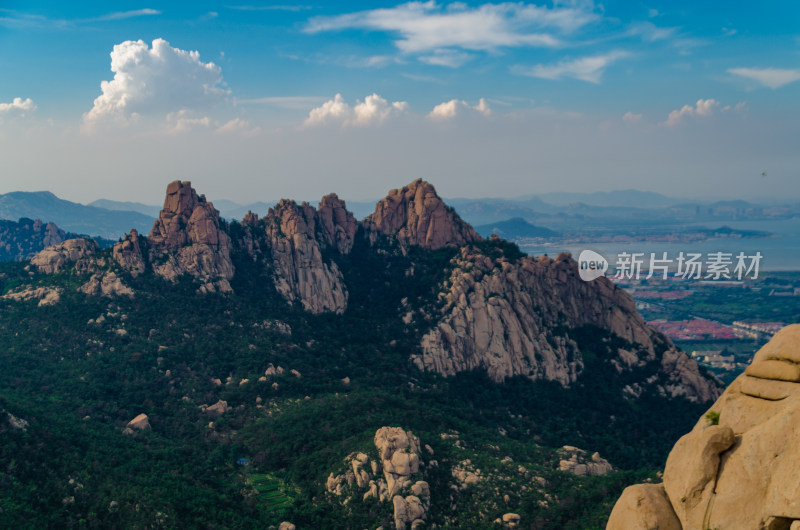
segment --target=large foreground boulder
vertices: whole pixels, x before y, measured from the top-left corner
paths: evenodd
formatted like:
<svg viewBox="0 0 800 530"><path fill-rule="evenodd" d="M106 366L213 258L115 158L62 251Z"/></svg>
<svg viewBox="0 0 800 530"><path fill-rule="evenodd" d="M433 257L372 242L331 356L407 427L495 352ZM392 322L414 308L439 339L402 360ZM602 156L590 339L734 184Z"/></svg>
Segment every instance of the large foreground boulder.
<svg viewBox="0 0 800 530"><path fill-rule="evenodd" d="M756 354L750 367L734 381L693 429L676 443L667 460L663 485L634 486L626 490L615 505L607 529L651 528L714 529L757 529L786 530L800 528L800 381L800 324L785 327Z"/></svg>

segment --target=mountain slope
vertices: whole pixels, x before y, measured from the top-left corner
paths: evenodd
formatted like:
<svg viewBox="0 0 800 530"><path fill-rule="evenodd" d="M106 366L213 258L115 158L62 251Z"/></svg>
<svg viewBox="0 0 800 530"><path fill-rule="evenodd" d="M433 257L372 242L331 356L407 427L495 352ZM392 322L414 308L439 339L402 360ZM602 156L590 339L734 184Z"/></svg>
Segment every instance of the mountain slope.
<svg viewBox="0 0 800 530"><path fill-rule="evenodd" d="M0 450L0 526L68 526L90 517L96 526L141 526L143 520L159 520L164 527L277 525L287 518L302 528L385 527L420 509L411 490L382 497L379 468L354 470L355 462L381 462L383 476L412 485L423 498L426 524L447 528L486 527L509 513L519 515L523 524L543 528L600 528L624 484L649 477L661 465L671 443L717 392L715 384L636 315L628 295L608 284L581 282L568 255L544 262L524 256L513 243L483 239L442 201L428 182L416 181L384 198L369 219L359 223L335 195L324 197L319 208L284 200L265 216L228 222L186 182L171 182L159 220L147 237L134 231L107 251L79 239L46 250L30 263L0 264L0 362L15 369L0 372L0 414L9 451ZM419 437L419 457L393 457L375 438L385 426ZM50 439L70 453L62 462L56 449L34 459L35 449ZM480 309L501 328L489 336L482 332ZM141 431L127 425L142 413L149 419ZM452 344L429 336L454 329ZM362 486L373 480L377 496L367 496ZM518 345L532 337L536 345L524 352ZM459 318L473 323L460 329Z"/></svg>

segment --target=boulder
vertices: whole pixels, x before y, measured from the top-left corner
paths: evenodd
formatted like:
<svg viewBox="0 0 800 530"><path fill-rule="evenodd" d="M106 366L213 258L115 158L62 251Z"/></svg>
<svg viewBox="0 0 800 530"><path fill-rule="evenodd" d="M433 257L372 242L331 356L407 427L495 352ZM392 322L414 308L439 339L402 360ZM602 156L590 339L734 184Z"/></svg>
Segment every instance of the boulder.
<svg viewBox="0 0 800 530"><path fill-rule="evenodd" d="M800 483L796 480L800 472L800 383L791 381L792 372L783 368L797 363L800 358L800 323L783 328L755 355L752 369L739 376L725 391L710 409L715 415L701 417L691 432L678 441L669 455L665 469L663 487L668 501L679 521L679 526L664 522L664 528L737 528L788 529L800 526ZM608 528L623 528L610 524L618 520L650 520L654 517L645 513L658 511L647 507L657 502L644 501L635 506L633 499L644 496L640 487L618 499Z"/></svg>
<svg viewBox="0 0 800 530"><path fill-rule="evenodd" d="M151 428L148 416L143 413L135 417L135 418L128 422L127 428L134 430L141 430L139 431L147 430Z"/></svg>
<svg viewBox="0 0 800 530"><path fill-rule="evenodd" d="M213 417L217 417L221 415L230 410L230 408L227 402L223 400L219 400L218 402L213 405L209 406L204 405L200 407L207 415Z"/></svg>
<svg viewBox="0 0 800 530"><path fill-rule="evenodd" d="M606 526L606 530L683 530L680 522L671 505L664 488L663 484L638 484L625 489L613 509Z"/></svg>

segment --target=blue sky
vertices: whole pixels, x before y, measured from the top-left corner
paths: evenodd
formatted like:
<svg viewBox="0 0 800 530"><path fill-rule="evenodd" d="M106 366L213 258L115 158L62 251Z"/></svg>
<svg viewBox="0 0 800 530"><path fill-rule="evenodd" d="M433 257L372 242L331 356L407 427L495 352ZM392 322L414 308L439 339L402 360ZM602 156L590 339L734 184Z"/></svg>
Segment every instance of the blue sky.
<svg viewBox="0 0 800 530"><path fill-rule="evenodd" d="M800 6L792 2L650 2L464 3L458 2L282 4L240 3L65 3L11 1L0 6L0 191L47 189L82 203L101 197L158 203L168 180L191 180L210 196L237 200L314 199L332 190L352 199L374 198L417 177L428 178L446 196L512 196L541 192L639 188L680 196L800 198L800 114Z"/></svg>

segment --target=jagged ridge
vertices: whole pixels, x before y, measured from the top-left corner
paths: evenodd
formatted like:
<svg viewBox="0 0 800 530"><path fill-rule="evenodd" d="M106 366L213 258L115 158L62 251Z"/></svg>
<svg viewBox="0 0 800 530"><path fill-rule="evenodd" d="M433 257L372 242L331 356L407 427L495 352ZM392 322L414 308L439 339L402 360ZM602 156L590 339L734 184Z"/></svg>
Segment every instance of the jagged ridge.
<svg viewBox="0 0 800 530"><path fill-rule="evenodd" d="M185 273L199 280L199 292L229 292L235 271L230 252L236 248L269 271L276 291L290 303L296 303L309 313L344 313L350 296L336 257L349 254L359 239L376 252L396 252L405 256L413 245L427 250L458 249L450 265L450 275L442 289L433 328L422 337L419 352L410 352L410 358L420 369L431 370L446 376L473 369L485 370L496 382L515 375L556 381L568 387L584 369L581 353L568 330L591 324L624 340L629 346L612 351L608 360L621 372L656 363L662 376L658 391L704 403L720 394L716 385L700 373L697 364L675 348L667 338L647 326L635 310L632 298L603 277L589 283L579 279L576 262L567 254L554 259L509 255L500 250L491 256L481 250L497 242L483 242L479 235L439 198L431 184L418 179L378 202L374 213L360 223L346 209L345 203L333 194L323 197L318 208L283 199L260 220L250 212L241 223L243 235L232 240L216 209L187 182L174 181L168 186L164 206L147 239L133 231L113 248L111 264L90 259L96 248L86 249L77 261L63 249L42 251L32 262L43 272L55 272L72 260L80 271L95 274L82 288L83 292L108 295L132 293L112 269L138 275L149 269L170 281ZM641 381L625 389L636 397L650 382ZM412 311L403 318L408 323L415 317ZM407 274L413 274L413 261Z"/></svg>

